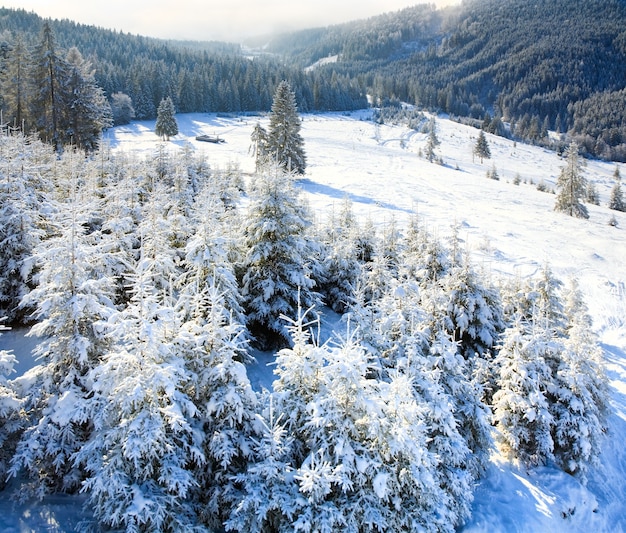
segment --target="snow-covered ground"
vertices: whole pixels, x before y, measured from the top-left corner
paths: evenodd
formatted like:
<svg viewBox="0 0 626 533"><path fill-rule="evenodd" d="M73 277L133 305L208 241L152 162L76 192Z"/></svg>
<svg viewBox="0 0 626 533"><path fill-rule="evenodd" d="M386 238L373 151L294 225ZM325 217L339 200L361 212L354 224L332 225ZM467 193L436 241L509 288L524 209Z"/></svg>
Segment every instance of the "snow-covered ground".
<svg viewBox="0 0 626 533"><path fill-rule="evenodd" d="M345 197L351 198L354 213L380 227L393 221L401 228L415 212L432 234L445 238L456 224L461 240L478 265L494 276L530 276L547 263L559 278L578 277L605 353L615 412L610 419L610 428L601 457L602 465L592 471L588 487L582 487L574 478L549 467L525 472L495 457L486 478L477 486L471 521L461 529L465 532L576 532L607 532L626 531L626 310L626 213L610 211L606 206L613 183L614 164L589 161L584 175L596 185L602 205L589 205L590 220L574 219L553 211L555 195L538 191L536 185L541 182L553 189L563 162L554 152L487 135L493 157L482 164L471 156L478 131L439 117L437 134L441 144L436 151L445 164L432 164L417 154L426 144L426 135L400 126L376 125L368 120L368 111L345 114L304 115L302 132L308 159L307 175L300 183L317 218L324 219L332 209L339 209ZM251 132L257 120L267 127L267 117L233 117L202 114L177 115L180 133L166 145L176 151L188 145L207 154L210 165L223 168L230 163L238 163L245 174L253 171L254 163L249 153ZM69 531L77 527L79 501L56 499L43 506L12 507L12 503L0 501L0 531ZM145 158L156 153L160 142L154 134L154 122L138 122L109 131L106 138L113 150ZM257 387L271 381L271 372L261 360L251 371L251 380ZM196 134L218 135L227 142L216 144L195 141ZM500 181L487 179L485 173L496 168ZM0 348L13 343L9 335L0 338ZM612 215L617 219L617 227L608 226ZM15 347L18 356L29 347ZM512 183L517 174L522 182L518 185Z"/></svg>

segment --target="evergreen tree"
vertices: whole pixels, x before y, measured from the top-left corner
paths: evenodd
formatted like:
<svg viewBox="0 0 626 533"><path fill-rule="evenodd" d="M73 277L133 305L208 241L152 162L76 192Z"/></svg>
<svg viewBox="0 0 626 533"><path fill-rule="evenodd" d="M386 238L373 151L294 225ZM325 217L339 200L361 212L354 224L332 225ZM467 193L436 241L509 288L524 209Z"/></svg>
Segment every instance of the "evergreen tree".
<svg viewBox="0 0 626 533"><path fill-rule="evenodd" d="M178 125L175 118L175 110L173 102L169 96L160 101L157 111L157 118L155 128L155 133L164 140L169 141L170 137L174 136L178 134Z"/></svg>
<svg viewBox="0 0 626 533"><path fill-rule="evenodd" d="M244 471L252 455L253 439L256 435L256 417L258 398L252 389L242 362L247 358L244 326L234 321L226 306L226 297L232 298L211 280L198 283L196 292L186 290L177 306L185 308L184 321L174 341L177 352L184 360L188 375L187 383L191 385L190 399L196 407L193 422L194 429L202 437L201 450L204 461L195 465L194 477L198 485L192 489L193 497L198 503L202 521L216 531L228 516L228 508L238 503L235 499L234 477Z"/></svg>
<svg viewBox="0 0 626 533"><path fill-rule="evenodd" d="M130 96L124 93L117 92L111 95L111 108L113 125L120 125L129 124L135 117L135 111L132 104L132 100Z"/></svg>
<svg viewBox="0 0 626 533"><path fill-rule="evenodd" d="M24 426L24 418L21 410L22 402L18 396L14 387L8 380L9 376L14 372L14 365L18 362L12 351L1 350L0 353L0 491L4 488L11 459L15 451L20 432ZM0 336L5 328L0 325Z"/></svg>
<svg viewBox="0 0 626 533"><path fill-rule="evenodd" d="M362 264L359 260L357 240L359 233L359 227L352 211L352 203L346 198L343 203L338 217L331 216L320 233L319 238L325 245L322 260L323 277L318 281L325 303L337 312L344 313L354 302L354 293L361 274Z"/></svg>
<svg viewBox="0 0 626 533"><path fill-rule="evenodd" d="M25 392L29 424L20 441L11 468L12 475L17 475L23 468L31 481L21 488L40 497L49 492L78 490L84 474L73 462L73 455L78 452L89 438L93 429L90 413L94 399L89 373L99 362L107 348L103 322L107 320L113 309L109 296L112 280L106 277L96 277L94 270L100 250L91 244L86 233L85 215L89 207L83 204L81 212L75 195L69 202L58 206L59 210L55 220L58 235L41 243L36 252L39 267L38 286L25 296L24 303L36 308L35 317L38 321L31 329L31 334L41 338L35 352L42 361L29 388Z"/></svg>
<svg viewBox="0 0 626 533"><path fill-rule="evenodd" d="M545 357L551 357L555 347L542 329L534 330L520 321L506 330L496 362L500 374L498 384L498 389L493 398L494 420L498 431L496 440L505 454L526 464L533 465L544 464L553 457L554 443L552 436L553 419L546 394L552 382L552 374Z"/></svg>
<svg viewBox="0 0 626 533"><path fill-rule="evenodd" d="M453 531L459 517L447 507L451 497L437 482L437 456L428 449L425 423L412 387L411 377L399 373L386 382L371 378L368 354L352 335L335 345L319 345L311 341L302 311L291 327L293 349L283 349L277 356L277 379L273 397L274 420L278 420L294 440L289 441L279 433L276 451L285 451L271 462L264 457L254 471L254 481L244 485L245 491L229 525L230 529L257 531L277 530L344 531ZM293 476L276 472L276 459L293 467ZM261 466L273 475L267 480L259 479L258 470ZM261 494L270 496L270 501L259 499ZM284 452L292 454L288 460Z"/></svg>
<svg viewBox="0 0 626 533"><path fill-rule="evenodd" d="M257 173L261 171L262 167L268 163L269 141L267 131L257 122L253 130L251 137L252 144L251 147L252 156L255 160L255 169Z"/></svg>
<svg viewBox="0 0 626 533"><path fill-rule="evenodd" d="M180 329L175 308L176 296L171 282L178 277L169 232L156 198L163 195L157 191L151 200L145 221L140 225L141 253L132 277L132 296L128 306L112 315L109 321L110 338L114 341L100 363L90 374L97 403L89 413L95 429L90 440L76 455L77 460L89 473L82 487L88 494L96 518L105 525L130 531L179 531L191 529L198 521L199 510L190 497L198 486L197 473L205 464L202 434L193 422L198 410L192 398L196 385L175 342Z"/></svg>
<svg viewBox="0 0 626 533"><path fill-rule="evenodd" d="M585 196L587 188L587 182L582 173L582 166L579 158L578 145L573 141L569 146L566 155L566 164L562 169L557 181L558 192L554 209L574 217L581 218L589 218L587 209L581 202Z"/></svg>
<svg viewBox="0 0 626 533"><path fill-rule="evenodd" d="M298 112L295 94L290 85L287 81L282 81L277 87L272 105L267 143L269 157L288 172L294 172L298 174L304 174L306 166L306 158L302 138L300 134L301 122Z"/></svg>
<svg viewBox="0 0 626 533"><path fill-rule="evenodd" d="M94 77L94 72L89 61L84 60L77 48L73 47L68 50L66 58L69 70L67 84L67 93L69 100L66 104L68 110L65 136L72 144L88 151L95 150L99 144L100 133L113 124L110 104L107 100L102 89L97 84Z"/></svg>
<svg viewBox="0 0 626 533"><path fill-rule="evenodd" d="M64 134L64 127L67 111L66 104L69 99L67 93L67 81L69 77L69 65L58 49L55 37L49 23L45 21L39 42L33 53L33 71L34 95L31 101L31 112L36 128L44 142L52 144L56 149L60 149L67 140Z"/></svg>
<svg viewBox="0 0 626 533"><path fill-rule="evenodd" d="M614 174L615 183L611 191L611 194L608 206L610 209L623 212L626 212L626 201L625 203L621 185L621 178L619 170L619 167L616 167Z"/></svg>
<svg viewBox="0 0 626 533"><path fill-rule="evenodd" d="M30 62L29 51L23 36L19 33L15 39L6 64L6 68L2 71L1 82L3 97L4 119L21 130L23 134L30 130L29 115L29 107L32 97L32 92L30 72Z"/></svg>
<svg viewBox="0 0 626 533"><path fill-rule="evenodd" d="M425 154L429 162L432 162L436 157L435 151L440 142L436 134L436 122L435 118L432 118L429 123L429 130L426 147Z"/></svg>
<svg viewBox="0 0 626 533"><path fill-rule="evenodd" d="M35 285L32 278L34 265L33 254L36 247L46 236L47 223L43 215L50 207L48 198L51 193L52 184L45 177L56 162L55 156L51 148L32 138L28 139L21 134L10 136L0 136L0 145L3 155L0 159L7 170L0 184L0 316L5 317L9 323L20 322L32 310L25 306L20 307L21 300Z"/></svg>
<svg viewBox="0 0 626 533"><path fill-rule="evenodd" d="M491 154L490 150L484 131L480 130L478 138L476 143L474 147L473 154L479 157L482 165L484 159L491 159Z"/></svg>
<svg viewBox="0 0 626 533"><path fill-rule="evenodd" d="M314 282L311 275L311 257L315 257L315 245L307 234L307 230L311 224L307 210L301 201L289 175L278 167L264 169L263 173L256 176L250 195L251 199L243 225L243 243L244 257L239 267L242 291L249 329L260 345L267 347L285 342L289 336L280 315L293 316L298 307L298 292L303 305L310 306L319 299L313 290Z"/></svg>

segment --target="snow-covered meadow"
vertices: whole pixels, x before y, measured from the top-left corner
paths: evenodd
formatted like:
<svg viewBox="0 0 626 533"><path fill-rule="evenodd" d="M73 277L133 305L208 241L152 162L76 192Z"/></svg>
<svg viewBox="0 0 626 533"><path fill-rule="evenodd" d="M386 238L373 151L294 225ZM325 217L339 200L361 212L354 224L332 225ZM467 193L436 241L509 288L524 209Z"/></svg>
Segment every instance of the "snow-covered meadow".
<svg viewBox="0 0 626 533"><path fill-rule="evenodd" d="M557 469L522 470L494 457L487 476L477 487L471 520L461 530L474 532L545 531L626 531L626 409L626 213L610 211L606 206L613 183L614 164L590 161L585 168L585 177L596 184L601 206L588 205L590 220L574 219L553 211L555 195L536 190L539 182L553 189L563 161L553 152L488 135L492 157L482 164L471 155L478 131L438 116L436 132L441 143L437 150L444 164L431 163L417 154L426 144L426 135L401 126L373 124L368 111L358 113L305 115L302 130L308 162L306 177L299 182L317 219L323 220L348 197L357 216L381 227L394 221L401 228L415 212L432 234L446 237L458 226L460 239L477 264L492 276L531 276L548 263L558 278L578 277L603 348L615 411L601 457L602 467L592 470L587 488ZM250 153L250 135L257 120L266 125L267 118L194 114L177 116L180 133L167 146L172 151L190 146L205 153L210 164L219 168L237 162L245 174L251 174L255 165ZM57 498L40 506L15 506L9 501L0 502L0 531L68 531L76 527L81 500ZM138 158L154 156L160 143L154 133L154 122L139 122L107 131L106 140L114 151ZM271 386L272 370L267 357L250 369L252 384ZM227 142L216 144L195 141L196 134L218 135ZM11 348L15 338L8 334L0 338L3 348ZM501 178L497 181L485 177L494 167ZM607 224L612 215L617 219L617 227ZM15 346L18 358L26 356ZM513 182L517 175L521 181L517 186Z"/></svg>

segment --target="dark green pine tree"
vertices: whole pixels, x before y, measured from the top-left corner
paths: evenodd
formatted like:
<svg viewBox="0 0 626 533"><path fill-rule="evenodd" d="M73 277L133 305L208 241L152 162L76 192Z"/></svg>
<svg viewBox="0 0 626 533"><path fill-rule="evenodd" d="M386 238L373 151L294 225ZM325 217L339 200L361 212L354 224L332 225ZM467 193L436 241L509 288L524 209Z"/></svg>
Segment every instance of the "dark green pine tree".
<svg viewBox="0 0 626 533"><path fill-rule="evenodd" d="M88 151L97 149L99 145L100 134L102 130L109 127L113 124L111 107L103 91L96 83L93 70L90 62L83 59L82 55L76 47L72 47L67 53L66 60L68 64L69 76L67 81L65 94L68 99L66 105L68 110L65 134L71 143Z"/></svg>
<svg viewBox="0 0 626 533"><path fill-rule="evenodd" d="M484 131L481 130L476 144L473 153L480 158L481 164L482 164L484 159L490 159L491 157L490 149L485 135Z"/></svg>
<svg viewBox="0 0 626 533"><path fill-rule="evenodd" d="M276 163L289 172L294 172L298 174L304 174L306 166L306 158L303 145L303 140L300 134L301 121L297 108L295 94L290 85L287 81L282 81L275 92L270 119L268 138L268 152L271 158L275 159Z"/></svg>
<svg viewBox="0 0 626 533"><path fill-rule="evenodd" d="M5 120L20 128L24 131L29 131L28 116L28 108L31 91L29 65L29 51L22 35L18 34L14 42L1 77L1 86L5 114L4 116Z"/></svg>
<svg viewBox="0 0 626 533"><path fill-rule="evenodd" d="M69 74L69 66L67 62L58 52L56 40L48 22L44 22L40 41L33 52L33 69L32 73L34 96L31 101L31 113L35 122L35 126L43 141L53 144L59 150L66 140L63 131L65 109L65 84Z"/></svg>
<svg viewBox="0 0 626 533"><path fill-rule="evenodd" d="M155 129L155 133L164 140L169 141L170 137L174 136L178 134L178 126L175 117L175 110L173 102L170 97L166 97L161 101L157 110L157 116Z"/></svg>

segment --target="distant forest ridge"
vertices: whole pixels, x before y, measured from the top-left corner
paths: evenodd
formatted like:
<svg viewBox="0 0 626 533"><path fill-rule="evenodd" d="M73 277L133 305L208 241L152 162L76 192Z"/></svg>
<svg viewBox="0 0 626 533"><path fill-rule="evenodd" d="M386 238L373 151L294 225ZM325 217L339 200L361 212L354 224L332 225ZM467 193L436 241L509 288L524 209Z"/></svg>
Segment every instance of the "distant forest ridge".
<svg viewBox="0 0 626 533"><path fill-rule="evenodd" d="M66 20L50 21L61 47L76 46L96 69L95 78L106 94L123 93L131 96L137 119L155 118L160 99L170 95L178 112L222 112L267 111L280 80L288 80L295 92L300 112L349 110L367 106L367 94L380 106L402 102L472 120L489 130L534 143L554 147L576 139L583 154L626 162L626 1L614 0L465 0L462 5L441 10L428 3L354 22L249 41L247 49L230 43L165 41L86 26ZM23 10L0 9L0 52L6 58L15 34L21 32L35 40L44 19ZM569 137L555 140L549 130Z"/></svg>

